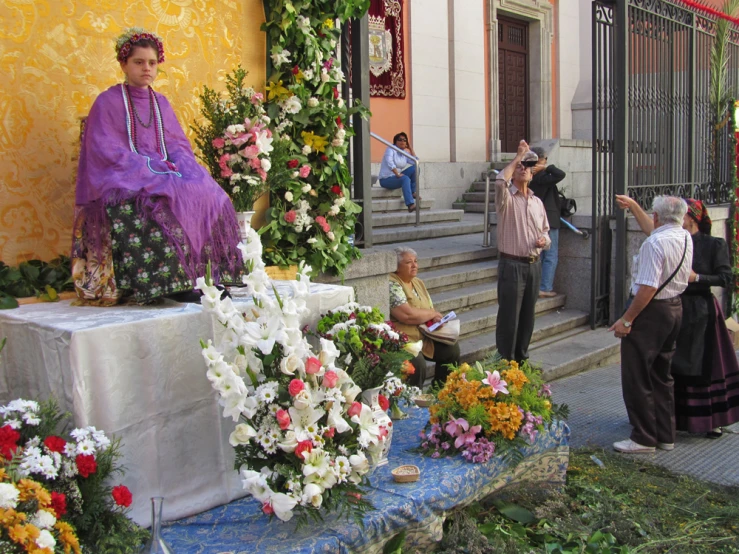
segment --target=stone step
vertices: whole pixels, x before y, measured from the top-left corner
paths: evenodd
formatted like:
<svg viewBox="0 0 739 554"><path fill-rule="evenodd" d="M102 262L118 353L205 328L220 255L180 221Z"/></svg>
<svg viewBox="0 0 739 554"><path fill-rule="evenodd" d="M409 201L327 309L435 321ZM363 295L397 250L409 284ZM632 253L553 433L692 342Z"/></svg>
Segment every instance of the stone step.
<svg viewBox="0 0 739 554"><path fill-rule="evenodd" d="M408 213L407 208L402 197L398 195L397 197L391 197L379 199L372 199L372 205L373 215L376 214L388 212L403 212ZM420 203L422 211L425 210L432 209L434 203L434 199L429 197L430 198L422 198Z"/></svg>
<svg viewBox="0 0 739 554"><path fill-rule="evenodd" d="M464 235L475 233L482 233L483 227L483 219L478 217L473 220L463 218L462 221L451 223L443 223L423 224L417 227L411 226L404 228L385 228L373 229L373 239L375 244L386 244L390 243L397 244L399 243L404 245L409 241L442 237Z"/></svg>
<svg viewBox="0 0 739 554"><path fill-rule="evenodd" d="M586 313L576 310L561 309L554 311L549 311L536 316L531 348L532 350L539 341L546 341L552 337L556 337L575 328L579 328L587 322L588 317ZM462 335L460 343L461 360L470 362L483 359L495 350L495 332L493 324L493 329L486 330L484 333L466 337ZM497 305L495 312L497 316Z"/></svg>
<svg viewBox="0 0 739 554"><path fill-rule="evenodd" d="M450 308L459 311L458 316L460 320L460 336L467 338L489 334L493 337L487 337L486 342L494 346L494 331L499 307L497 303L491 304L476 307L472 304L471 309L459 308ZM566 301L566 295L558 295L551 298L538 298L535 308L535 314L543 314L550 311L563 309ZM492 292L487 294L488 300L492 295L497 302L497 287L492 287ZM437 302L435 297L433 306L437 307ZM438 310L443 313L450 310Z"/></svg>
<svg viewBox="0 0 739 554"><path fill-rule="evenodd" d="M463 200L467 203L480 203L484 205L485 197L484 189L482 192L465 192L463 195ZM489 203L494 205L495 197L494 192L492 189L489 198Z"/></svg>
<svg viewBox="0 0 739 554"><path fill-rule="evenodd" d="M462 263L458 265L449 266L429 271L425 271L420 275L430 294L435 298L437 293L449 290L457 289L461 287L482 282L486 282L492 286L497 276L498 260L489 259L484 261L471 263Z"/></svg>
<svg viewBox="0 0 739 554"><path fill-rule="evenodd" d="M531 359L541 365L545 380L550 381L568 375L582 371L616 363L620 360L620 339L615 338L613 332L609 332L605 327L593 330L588 326L583 326L580 333L562 340L551 341L540 346L536 345L530 352Z"/></svg>
<svg viewBox="0 0 739 554"><path fill-rule="evenodd" d="M479 232L474 234L460 235L453 235L431 239L423 239L406 241L401 245L414 249L418 255L419 271L419 277L426 282L426 277L434 270L445 267L476 262L491 261L497 264L497 248L482 248L483 233ZM379 244L375 247L379 250L392 250L398 245L393 243Z"/></svg>
<svg viewBox="0 0 739 554"><path fill-rule="evenodd" d="M483 180L481 181L475 181L470 185L470 189L466 192L472 193L473 192L485 193L485 181ZM490 194L492 199L494 196L495 188L495 181L493 176L491 174L490 189Z"/></svg>
<svg viewBox="0 0 739 554"><path fill-rule="evenodd" d="M477 213L484 214L484 202L468 202L464 201L462 202L454 202L452 206L455 209L461 209L465 211L465 213ZM488 212L491 213L495 212L495 206L494 202L490 202L489 205Z"/></svg>
<svg viewBox="0 0 739 554"><path fill-rule="evenodd" d="M372 199L397 198L402 198L402 188L394 189L387 189L380 186L377 184L371 187ZM430 191L422 191L422 196L430 196Z"/></svg>
<svg viewBox="0 0 739 554"><path fill-rule="evenodd" d="M399 212L381 213L373 214L373 228L414 225L416 221L416 214L412 212L407 212L407 208L404 212ZM464 210L447 209L449 210L422 210L420 216L420 223L457 222L461 221L464 214Z"/></svg>

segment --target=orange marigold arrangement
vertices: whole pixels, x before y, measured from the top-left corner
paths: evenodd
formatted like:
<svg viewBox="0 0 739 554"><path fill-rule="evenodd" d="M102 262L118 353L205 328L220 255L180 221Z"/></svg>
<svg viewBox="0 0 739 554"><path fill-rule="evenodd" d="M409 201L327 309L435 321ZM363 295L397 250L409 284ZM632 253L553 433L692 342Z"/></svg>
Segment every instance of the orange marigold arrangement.
<svg viewBox="0 0 739 554"><path fill-rule="evenodd" d="M478 463L487 461L502 449L534 442L538 434L559 409L552 404L550 387L543 382L541 371L530 366L527 362L523 364L492 357L472 365L464 363L450 373L444 387L435 392L436 400L429 408L430 416L429 423L421 435L420 451L434 458L460 454L468 461Z"/></svg>

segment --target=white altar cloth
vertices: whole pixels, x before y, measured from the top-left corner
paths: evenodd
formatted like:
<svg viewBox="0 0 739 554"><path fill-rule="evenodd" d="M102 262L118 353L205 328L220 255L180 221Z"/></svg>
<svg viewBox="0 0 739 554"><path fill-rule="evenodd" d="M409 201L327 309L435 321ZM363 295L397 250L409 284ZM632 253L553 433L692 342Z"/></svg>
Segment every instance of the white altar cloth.
<svg viewBox="0 0 739 554"><path fill-rule="evenodd" d="M45 399L52 393L62 409L71 412L76 426L93 426L121 439L125 477L116 479L131 488L134 498L130 515L137 523L150 524L150 496L165 496L164 519L169 520L195 514L245 495L234 467L234 455L227 439L236 423L222 417L215 393L205 375L206 367L201 354L199 341L214 337L212 319L198 304L182 304L166 299L163 304L153 306L71 307L70 301L34 304L0 312L0 339L7 336L7 343L0 362L0 402L4 404L15 398ZM353 300L353 289L349 287L312 283L308 306L312 316L301 324L314 324L319 314ZM290 294L289 282L273 281L280 295Z"/></svg>

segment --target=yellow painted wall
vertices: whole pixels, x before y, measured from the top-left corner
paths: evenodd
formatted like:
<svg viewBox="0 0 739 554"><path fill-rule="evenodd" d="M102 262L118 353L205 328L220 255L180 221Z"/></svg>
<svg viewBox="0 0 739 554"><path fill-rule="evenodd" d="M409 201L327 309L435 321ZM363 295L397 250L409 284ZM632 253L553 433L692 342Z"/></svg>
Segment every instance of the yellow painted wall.
<svg viewBox="0 0 739 554"><path fill-rule="evenodd" d="M51 259L61 253L69 255L74 204L74 171L80 117L86 115L97 94L121 80L122 73L115 59L114 40L126 27L141 26L163 38L166 58L154 87L169 98L182 125L192 139L189 125L200 114L196 99L204 84L222 91L224 75L240 63L250 72L249 84L262 89L265 78L265 34L258 29L264 21L263 0L27 0L0 0L0 260L12 265L31 258Z"/></svg>

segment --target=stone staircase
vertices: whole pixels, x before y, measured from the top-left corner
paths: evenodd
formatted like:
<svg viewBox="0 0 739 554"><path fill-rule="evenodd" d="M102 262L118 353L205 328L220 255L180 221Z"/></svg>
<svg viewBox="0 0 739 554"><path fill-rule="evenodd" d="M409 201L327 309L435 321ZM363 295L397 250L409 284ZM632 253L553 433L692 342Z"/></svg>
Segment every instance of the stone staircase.
<svg viewBox="0 0 739 554"><path fill-rule="evenodd" d="M483 212L469 200L462 211L455 202L455 209L435 209L433 198L423 197L420 224L415 227L415 215L406 211L399 191L389 191L374 185L373 190L373 236L377 250L391 250L399 244L413 248L418 254L419 274L428 288L437 310L443 313L454 310L461 323L460 347L463 361L474 361L484 357L495 349L495 331L497 312L497 249L493 247L483 248ZM541 364L548 380L618 361L620 342L604 329L590 330L587 313L567 308L565 294L551 298L539 299L536 306L536 318L530 353L533 362ZM484 206L484 197L478 204Z"/></svg>

